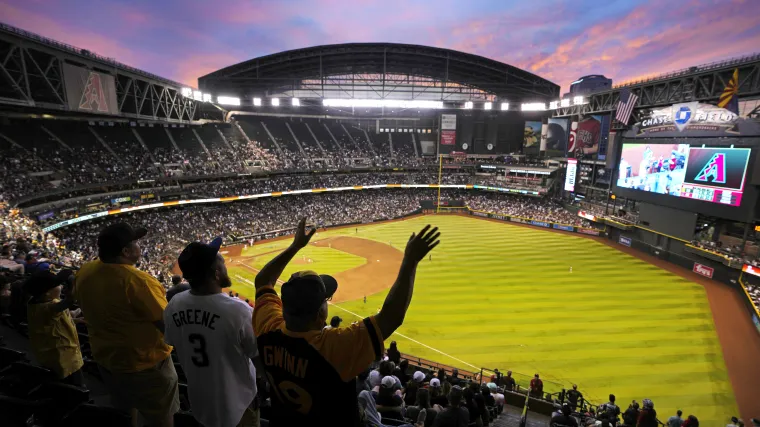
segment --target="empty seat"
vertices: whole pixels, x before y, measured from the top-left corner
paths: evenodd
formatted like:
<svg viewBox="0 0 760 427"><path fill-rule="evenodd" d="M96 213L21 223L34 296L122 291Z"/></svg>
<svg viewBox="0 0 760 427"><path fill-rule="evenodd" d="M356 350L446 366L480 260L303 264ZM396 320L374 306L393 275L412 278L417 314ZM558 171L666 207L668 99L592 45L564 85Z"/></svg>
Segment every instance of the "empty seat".
<svg viewBox="0 0 760 427"><path fill-rule="evenodd" d="M38 423L47 426L59 425L61 421L69 414L73 412L79 405L89 402L89 391L85 388L75 386L56 382L51 382L40 385L29 393L29 399L40 401L49 401L44 410L35 414L35 418Z"/></svg>
<svg viewBox="0 0 760 427"><path fill-rule="evenodd" d="M28 396L30 392L42 384L55 380L55 375L48 369L25 362L15 362L0 371L0 391L10 396L23 398Z"/></svg>
<svg viewBox="0 0 760 427"><path fill-rule="evenodd" d="M35 412L39 411L43 404L32 400L16 398L8 396L0 395L0 415L3 427L26 427L33 424L28 423L33 417Z"/></svg>
<svg viewBox="0 0 760 427"><path fill-rule="evenodd" d="M90 404L83 404L78 406L75 410L63 419L59 426L66 427L95 426L120 427L131 427L131 417L127 414L114 408Z"/></svg>
<svg viewBox="0 0 760 427"><path fill-rule="evenodd" d="M13 363L26 360L26 355L24 352L3 347L0 347L0 370L12 364Z"/></svg>
<svg viewBox="0 0 760 427"><path fill-rule="evenodd" d="M203 425L197 422L197 421L190 412L181 411L174 414L174 423L175 427L203 427Z"/></svg>

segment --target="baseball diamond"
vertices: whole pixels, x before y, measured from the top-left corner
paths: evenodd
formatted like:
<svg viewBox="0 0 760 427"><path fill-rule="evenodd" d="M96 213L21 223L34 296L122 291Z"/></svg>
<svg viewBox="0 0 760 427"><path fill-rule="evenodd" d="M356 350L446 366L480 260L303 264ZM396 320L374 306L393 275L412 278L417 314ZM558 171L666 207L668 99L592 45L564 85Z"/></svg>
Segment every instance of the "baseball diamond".
<svg viewBox="0 0 760 427"><path fill-rule="evenodd" d="M303 254L314 261L307 268L337 276L340 287L329 315L339 315L352 322L377 311L394 279L400 258L400 248L411 232L429 221L439 226L445 239L431 259L422 263L417 276L415 294L402 328L388 340L396 340L405 352L472 371L485 367L530 374L539 371L544 379L566 387L576 382L590 399L601 401L613 386L621 403L643 396L654 399L666 414L687 403L700 408L700 417L710 426L736 413L736 403L704 286L586 237L466 217L436 215L385 223L318 232ZM252 280L259 269L290 241L259 242L232 259L230 270L234 290L248 297L253 297ZM366 247L372 247L380 261L361 256ZM290 265L280 280L305 266Z"/></svg>

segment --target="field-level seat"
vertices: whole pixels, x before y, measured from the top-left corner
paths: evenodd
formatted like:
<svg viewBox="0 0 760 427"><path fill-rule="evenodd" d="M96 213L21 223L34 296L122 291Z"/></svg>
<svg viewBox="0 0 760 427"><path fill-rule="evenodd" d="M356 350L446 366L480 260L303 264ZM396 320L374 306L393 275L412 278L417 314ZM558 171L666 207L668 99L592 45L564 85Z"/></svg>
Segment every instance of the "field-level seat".
<svg viewBox="0 0 760 427"><path fill-rule="evenodd" d="M26 427L30 425L29 422L33 419L35 412L39 411L44 405L43 403L30 400L17 398L0 394L0 422L3 427Z"/></svg>
<svg viewBox="0 0 760 427"><path fill-rule="evenodd" d="M3 347L0 347L0 370L12 364L13 363L26 360L26 355L24 352Z"/></svg>
<svg viewBox="0 0 760 427"><path fill-rule="evenodd" d="M38 411L35 415L35 420L39 425L46 426L58 426L66 416L71 413L80 405L85 403L89 403L89 390L85 388L56 382L51 382L40 385L29 393L29 399L39 401L49 401L43 411Z"/></svg>

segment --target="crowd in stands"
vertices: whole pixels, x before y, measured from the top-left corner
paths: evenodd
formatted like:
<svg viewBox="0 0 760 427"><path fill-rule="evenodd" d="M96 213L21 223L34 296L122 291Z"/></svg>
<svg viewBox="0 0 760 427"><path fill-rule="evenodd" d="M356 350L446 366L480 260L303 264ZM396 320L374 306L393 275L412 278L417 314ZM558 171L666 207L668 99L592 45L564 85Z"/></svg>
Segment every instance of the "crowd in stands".
<svg viewBox="0 0 760 427"><path fill-rule="evenodd" d="M577 226L590 227L591 223L566 210L558 203L550 199L521 197L506 197L496 193L468 192L465 198L467 204L470 209L541 221Z"/></svg>

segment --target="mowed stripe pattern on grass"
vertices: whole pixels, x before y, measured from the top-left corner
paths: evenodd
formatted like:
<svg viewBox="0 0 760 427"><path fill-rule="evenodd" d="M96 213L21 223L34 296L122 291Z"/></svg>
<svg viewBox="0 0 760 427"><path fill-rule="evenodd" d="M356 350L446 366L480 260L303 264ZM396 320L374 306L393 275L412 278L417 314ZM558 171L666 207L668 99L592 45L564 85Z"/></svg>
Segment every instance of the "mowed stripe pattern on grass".
<svg viewBox="0 0 760 427"><path fill-rule="evenodd" d="M512 370L530 375L538 371L546 379L568 385L575 383L596 402L606 401L608 393L615 393L623 410L632 399L651 398L664 419L679 408L698 414L701 421L719 423L738 413L704 288L699 285L587 238L459 216L437 216L412 219L377 229L360 230L363 237L400 244L428 221L440 227L443 241L433 253L433 260L420 263L412 306L399 332L477 366ZM469 368L426 348L398 338L403 352L464 368ZM365 316L378 309L386 293L374 296L365 308L361 300L340 305Z"/></svg>
<svg viewBox="0 0 760 427"><path fill-rule="evenodd" d="M395 335L386 341L397 340L401 351L465 369L473 368L444 355L448 354L473 365L528 374L541 373L547 392L557 387L549 381L567 386L576 382L587 397L601 404L610 392L616 394L623 410L632 399L652 398L662 420L679 409L695 414L707 425L725 423L737 410L704 288L699 285L586 238L460 216L427 216L399 222L364 226L358 229L358 236L383 242L402 249L410 234L430 222L440 227L443 241L432 253L432 261L424 260L418 270L414 297L400 333L435 348L438 352ZM360 300L339 304L344 308L362 316L375 314L388 292L368 296L367 304ZM284 248L290 240L253 247L245 255ZM319 233L319 239L337 235L357 235L354 228ZM329 313L353 322L345 312L332 306ZM261 255L256 264L265 262L276 254ZM330 272L340 271L330 261ZM242 277L253 278L252 270Z"/></svg>

